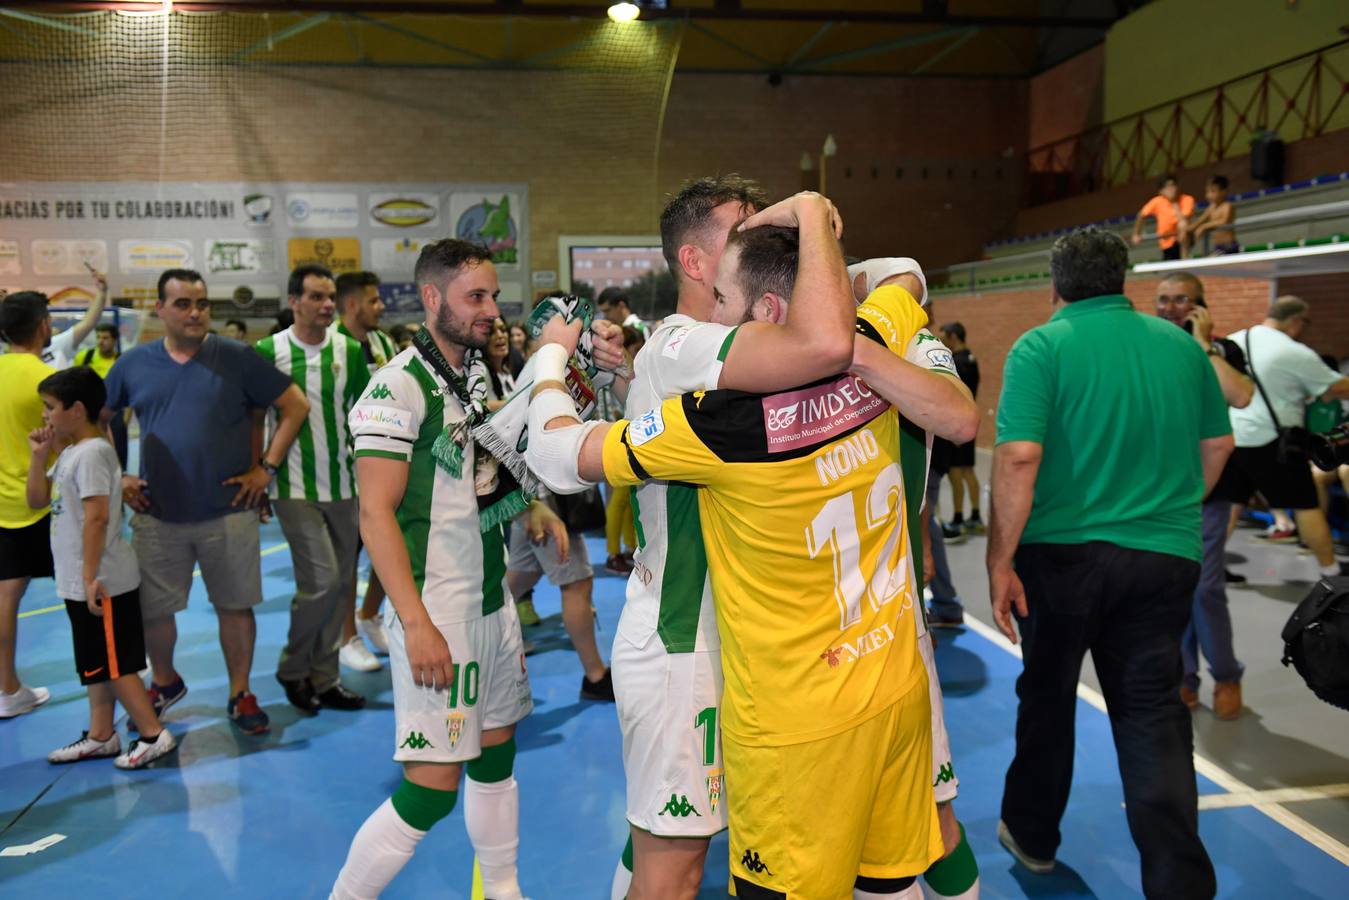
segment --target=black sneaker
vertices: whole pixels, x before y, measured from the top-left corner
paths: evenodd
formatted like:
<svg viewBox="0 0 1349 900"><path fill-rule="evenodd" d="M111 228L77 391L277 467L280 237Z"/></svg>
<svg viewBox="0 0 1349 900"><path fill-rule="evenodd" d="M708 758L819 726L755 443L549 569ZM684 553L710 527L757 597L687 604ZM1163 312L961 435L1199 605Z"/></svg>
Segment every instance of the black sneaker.
<svg viewBox="0 0 1349 900"><path fill-rule="evenodd" d="M945 615L929 612L927 623L929 628L958 628L964 626L964 619L963 612L958 612L953 615Z"/></svg>
<svg viewBox="0 0 1349 900"><path fill-rule="evenodd" d="M615 698L613 686L611 669L606 668L605 673L598 682L593 682L583 675L580 693L581 699L608 702L614 702Z"/></svg>
<svg viewBox="0 0 1349 900"><path fill-rule="evenodd" d="M316 695L316 702L323 707L347 711L353 711L365 708L366 700L364 696L348 689L339 683L328 689Z"/></svg>
<svg viewBox="0 0 1349 900"><path fill-rule="evenodd" d="M1238 585L1247 583L1247 579L1246 576L1236 573L1229 569L1224 569L1225 583Z"/></svg>
<svg viewBox="0 0 1349 900"><path fill-rule="evenodd" d="M957 544L966 540L967 536L962 526L948 523L942 523L941 528L944 541L951 544Z"/></svg>
<svg viewBox="0 0 1349 900"><path fill-rule="evenodd" d="M307 715L316 715L320 708L320 703L310 683L306 680L291 681L278 675L277 680L283 687L287 700L298 709Z"/></svg>
<svg viewBox="0 0 1349 900"><path fill-rule="evenodd" d="M151 681L147 689L148 695L157 718L163 721L165 712L185 697L188 690L180 674L171 684L160 686ZM138 731L134 721L128 719L128 731L133 733Z"/></svg>

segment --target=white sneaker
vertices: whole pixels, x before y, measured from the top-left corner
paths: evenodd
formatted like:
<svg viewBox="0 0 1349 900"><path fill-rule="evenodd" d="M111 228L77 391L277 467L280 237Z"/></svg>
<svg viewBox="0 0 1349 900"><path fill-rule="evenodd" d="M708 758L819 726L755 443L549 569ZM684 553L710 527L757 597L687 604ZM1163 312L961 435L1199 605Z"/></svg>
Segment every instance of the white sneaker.
<svg viewBox="0 0 1349 900"><path fill-rule="evenodd" d="M341 647L339 653L339 658L341 665L353 670L366 672L377 671L382 668L382 664L366 647L359 636L354 636Z"/></svg>
<svg viewBox="0 0 1349 900"><path fill-rule="evenodd" d="M115 766L122 769L139 769L164 756L176 748L176 741L167 728L163 728L154 742L142 739L134 740L126 752L118 756L114 761Z"/></svg>
<svg viewBox="0 0 1349 900"><path fill-rule="evenodd" d="M369 618L365 618L357 614L355 621L358 634L366 639L376 653L387 656L389 652L388 642L381 615Z"/></svg>
<svg viewBox="0 0 1349 900"><path fill-rule="evenodd" d="M120 738L116 732L106 741L100 741L89 737L88 730L82 732L81 738L49 753L47 757L49 764L66 764L85 760L118 756L121 752Z"/></svg>
<svg viewBox="0 0 1349 900"><path fill-rule="evenodd" d="M50 692L44 687L31 688L22 684L19 689L13 693L6 693L0 692L0 718L9 718L28 713L50 700Z"/></svg>

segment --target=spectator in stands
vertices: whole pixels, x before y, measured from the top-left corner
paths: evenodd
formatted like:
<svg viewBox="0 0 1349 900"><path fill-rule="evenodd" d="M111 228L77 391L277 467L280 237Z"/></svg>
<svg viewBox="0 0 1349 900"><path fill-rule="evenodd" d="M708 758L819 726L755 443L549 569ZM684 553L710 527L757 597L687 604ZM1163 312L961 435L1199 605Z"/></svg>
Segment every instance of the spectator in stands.
<svg viewBox="0 0 1349 900"><path fill-rule="evenodd" d="M515 377L510 368L509 361L511 349L508 329L504 320L497 318L494 324L492 334L484 353L487 364L489 379L487 408L491 413L502 407L515 389Z"/></svg>
<svg viewBox="0 0 1349 900"><path fill-rule="evenodd" d="M296 322L284 332L264 338L254 349L305 393L309 410L268 491L291 552L295 585L288 638L275 674L291 704L309 715L324 707L352 711L364 707L365 699L340 683L339 653L345 603L354 601L359 530L355 480L348 415L369 382L369 369L359 343L334 329L337 287L330 269L314 264L298 266L289 276L288 300ZM275 406L268 410L268 433L277 433L283 412Z"/></svg>
<svg viewBox="0 0 1349 900"><path fill-rule="evenodd" d="M1324 363L1314 350L1298 341L1310 318L1308 303L1294 296L1283 296L1273 301L1262 324L1228 335L1244 352L1256 391L1248 407L1230 412L1236 445L1231 463L1213 494L1234 503L1245 503L1257 490L1272 508L1291 508L1300 538L1313 552L1322 576L1349 574L1349 565L1336 563L1328 522L1321 510L1305 449L1287 446L1281 449L1281 431L1303 424L1307 402L1316 398L1349 399L1349 379Z"/></svg>
<svg viewBox="0 0 1349 900"><path fill-rule="evenodd" d="M645 340L649 335L649 331L642 319L631 311L629 297L624 289L611 286L602 291L596 301L599 312L602 317L621 326L634 328L640 332Z"/></svg>
<svg viewBox="0 0 1349 900"><path fill-rule="evenodd" d="M1227 194L1229 183L1227 178L1221 175L1214 175L1207 182L1205 194L1209 206L1190 224L1192 243L1196 243L1207 234L1212 232L1212 246L1211 255L1224 255L1240 252L1240 246L1237 242L1234 227L1236 220L1236 211Z"/></svg>
<svg viewBox="0 0 1349 900"><path fill-rule="evenodd" d="M224 336L241 342L247 342L247 325L242 319L230 319L225 322L224 329Z"/></svg>
<svg viewBox="0 0 1349 900"><path fill-rule="evenodd" d="M1020 336L1008 356L998 414L987 563L994 620L1009 640L1017 640L1013 609L1024 641L1014 759L1008 769L998 829L1000 842L1032 873L1052 871L1072 779L1077 680L1085 652L1092 656L1111 719L1130 830L1141 856L1143 893L1150 898L1210 898L1217 892L1213 867L1199 836L1191 719L1180 698L1180 642L1190 615L1202 557L1201 502L1233 447L1225 400L1213 368L1196 342L1166 322L1137 313L1123 291L1129 251L1119 236L1090 226L1061 237L1051 249L1052 296L1056 310L1050 321Z"/></svg>
<svg viewBox="0 0 1349 900"><path fill-rule="evenodd" d="M1136 216L1132 237L1133 246L1139 246L1142 241L1143 220L1151 216L1155 220L1157 240L1164 259L1171 260L1183 258L1189 219L1194 210L1195 200L1191 195L1180 192L1177 177L1168 173L1160 179L1158 193L1145 204Z"/></svg>
<svg viewBox="0 0 1349 900"><path fill-rule="evenodd" d="M1245 668L1236 657L1226 591L1225 557L1232 503L1226 498L1210 495L1202 507L1203 558L1199 583L1194 596L1191 620L1182 638L1183 678L1180 690L1182 700L1190 710L1199 707L1198 653L1201 648L1215 683L1213 709L1216 717L1227 721L1238 717L1242 708L1240 679ZM1213 322L1204 300L1202 281L1189 272L1170 273L1158 284L1156 302L1158 316L1186 330L1207 354L1228 405L1239 410L1249 405L1255 387L1247 375L1244 354L1234 342L1213 336Z"/></svg>
<svg viewBox="0 0 1349 900"><path fill-rule="evenodd" d="M116 326L110 323L101 323L96 327L97 341L96 346L80 353L77 361L77 365L91 367L101 378L106 379L112 366L120 356L119 335ZM128 454L128 437L126 415L113 416L109 423L110 435L120 463L125 467Z"/></svg>
<svg viewBox="0 0 1349 900"><path fill-rule="evenodd" d="M122 498L138 514L132 519L133 546L139 562L146 647L151 666L151 696L159 718L188 691L172 660L177 639L175 613L186 608L195 570L198 566L218 618L220 640L229 676L228 718L249 735L268 731L268 720L248 686L256 635L254 607L262 601L258 506L308 414L309 404L300 388L251 349L237 342L208 335L211 305L200 273L172 268L160 274L155 311L165 330L165 338L126 351L109 372L104 422L128 407L135 411L141 430L140 477L124 475ZM280 409L280 422L260 459L252 459L252 409L272 407Z"/></svg>
<svg viewBox="0 0 1349 900"><path fill-rule="evenodd" d="M951 453L949 474L953 497L953 518L951 524L971 534L982 534L985 530L980 511L980 485L975 469L975 440L954 446ZM942 340L951 351L957 374L976 399L980 377L977 361L966 343L966 330L961 322L951 322L941 327ZM965 492L970 498L971 514L969 519L965 521L963 514Z"/></svg>
<svg viewBox="0 0 1349 900"><path fill-rule="evenodd" d="M509 330L511 349L510 363L513 375L518 377L533 350L532 342L529 338L527 330L523 324L518 322L510 325Z"/></svg>
<svg viewBox="0 0 1349 900"><path fill-rule="evenodd" d="M393 337L384 333L379 326L385 306L379 293L380 280L376 274L363 271L339 275L336 280L336 301L340 318L333 326L334 332L358 341L370 372L374 372L394 358L401 351ZM340 612L342 627L340 658L342 665L357 671L376 671L382 666L365 642L376 652L387 654L388 646L379 612L386 594L376 572L371 567L361 608L357 613L355 606L356 583L352 584ZM361 546L358 534L358 554Z"/></svg>
<svg viewBox="0 0 1349 900"><path fill-rule="evenodd" d="M19 680L15 662L18 608L31 579L55 575L50 545L50 509L32 509L27 502L27 475L31 456L27 434L43 426L43 405L37 390L39 384L54 371L41 357L52 336L47 295L31 291L21 291L6 295L0 303L0 339L9 345L8 352L0 354L0 479L0 719L28 713L49 700L50 694L45 687L28 687Z"/></svg>

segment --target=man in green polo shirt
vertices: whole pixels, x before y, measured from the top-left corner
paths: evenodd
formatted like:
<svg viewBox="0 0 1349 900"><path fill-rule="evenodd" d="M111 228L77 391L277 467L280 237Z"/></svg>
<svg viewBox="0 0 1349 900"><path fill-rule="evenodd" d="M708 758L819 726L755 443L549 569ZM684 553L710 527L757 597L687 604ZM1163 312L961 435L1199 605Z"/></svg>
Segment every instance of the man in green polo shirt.
<svg viewBox="0 0 1349 900"><path fill-rule="evenodd" d="M1225 400L1206 354L1190 336L1164 320L1136 312L1123 291L1129 251L1120 237L1091 226L1060 238L1051 250L1054 314L1049 322L1022 335L1008 355L998 416L987 562L995 621L1011 641L1017 641L1013 609L1023 643L1015 755L1006 777L998 837L1020 862L1035 873L1051 870L1071 785L1076 687L1084 654L1090 649L1112 722L1130 829L1141 856L1143 892L1149 897L1212 898L1216 889L1214 870L1197 832L1197 800L1190 715L1180 699L1182 635L1187 625L1202 558L1201 501L1217 479L1233 445Z"/></svg>

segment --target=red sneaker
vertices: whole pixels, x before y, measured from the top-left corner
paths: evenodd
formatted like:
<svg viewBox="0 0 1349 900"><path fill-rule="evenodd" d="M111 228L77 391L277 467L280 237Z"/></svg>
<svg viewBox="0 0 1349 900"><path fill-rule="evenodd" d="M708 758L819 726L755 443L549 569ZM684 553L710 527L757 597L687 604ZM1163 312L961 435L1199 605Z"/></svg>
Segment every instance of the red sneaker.
<svg viewBox="0 0 1349 900"><path fill-rule="evenodd" d="M269 730L269 718L261 709L253 693L241 691L238 695L230 699L227 708L229 719L246 734L255 735L264 733Z"/></svg>

